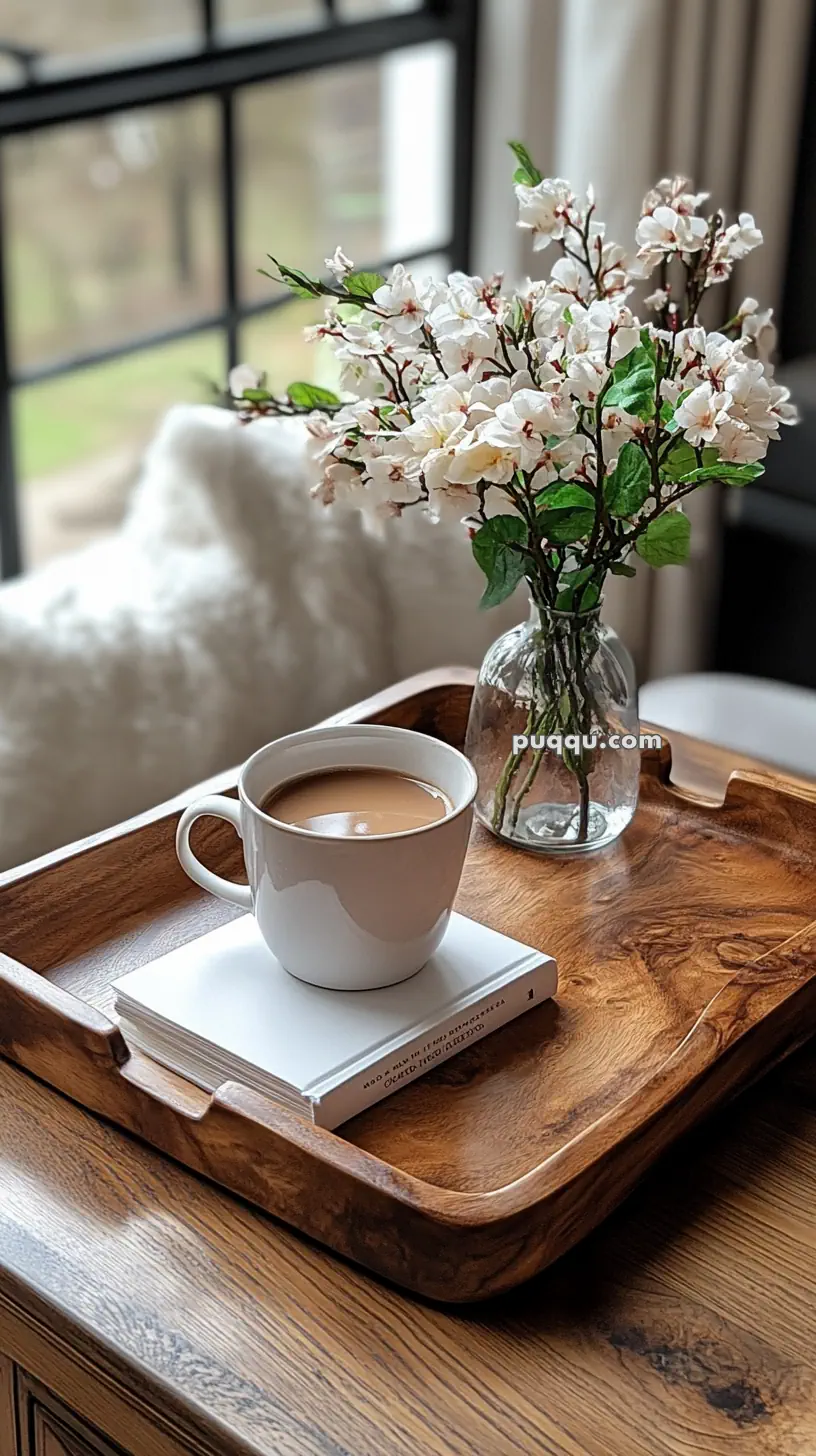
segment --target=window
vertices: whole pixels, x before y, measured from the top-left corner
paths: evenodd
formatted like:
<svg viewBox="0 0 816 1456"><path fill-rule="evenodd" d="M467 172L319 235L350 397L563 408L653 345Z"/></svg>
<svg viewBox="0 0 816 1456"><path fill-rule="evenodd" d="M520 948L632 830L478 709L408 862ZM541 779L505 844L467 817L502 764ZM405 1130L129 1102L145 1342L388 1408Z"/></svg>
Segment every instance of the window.
<svg viewBox="0 0 816 1456"><path fill-rule="evenodd" d="M274 386L327 365L304 351L300 334L313 306L292 300L258 271L268 251L317 271L339 241L359 266L383 267L399 258L427 261L429 270L468 266L477 0L124 0L116 7L103 0L4 0L0 25L0 569L5 577L116 526L146 443L163 408L178 399L206 399L210 385L241 357L268 368Z"/></svg>

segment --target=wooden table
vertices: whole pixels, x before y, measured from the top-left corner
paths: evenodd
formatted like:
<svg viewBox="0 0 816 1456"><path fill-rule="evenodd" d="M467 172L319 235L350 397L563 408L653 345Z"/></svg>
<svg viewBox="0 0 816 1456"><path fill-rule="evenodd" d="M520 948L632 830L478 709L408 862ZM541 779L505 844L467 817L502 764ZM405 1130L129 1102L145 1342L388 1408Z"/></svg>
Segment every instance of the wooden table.
<svg viewBox="0 0 816 1456"><path fill-rule="evenodd" d="M490 1305L454 1310L431 1307L380 1284L88 1114L15 1068L0 1062L0 1351L0 1456L108 1456L120 1447L136 1456L179 1456L180 1452L281 1456L531 1456L691 1456L813 1456L816 1451L816 1051L807 1048L679 1146L605 1226L546 1274ZM714 783L729 761L700 745L681 757L680 777Z"/></svg>

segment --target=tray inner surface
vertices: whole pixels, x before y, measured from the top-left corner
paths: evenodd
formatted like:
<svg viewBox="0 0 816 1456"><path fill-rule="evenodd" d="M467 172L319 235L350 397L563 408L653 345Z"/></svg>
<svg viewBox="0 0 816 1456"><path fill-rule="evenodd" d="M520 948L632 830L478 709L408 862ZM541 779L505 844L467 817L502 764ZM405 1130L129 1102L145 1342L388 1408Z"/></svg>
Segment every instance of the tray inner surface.
<svg viewBox="0 0 816 1456"><path fill-rule="evenodd" d="M681 1041L728 978L816 920L816 878L811 847L816 841L816 806L763 786L733 784L725 808L696 804L678 796L654 770L643 777L641 802L635 821L619 843L600 855L557 862L532 858L500 845L481 829L474 831L458 903L459 910L557 956L561 979L557 1001L528 1014L346 1125L339 1135L426 1181L453 1190L482 1192L500 1188L533 1169L644 1083ZM140 883L141 830L118 841L116 881L127 886L132 862L134 889L128 900L100 867L100 915L79 944L36 948L36 932L30 920L22 944L3 948L107 1014L111 1007L110 983L115 977L230 919L233 909L196 891L174 863L171 832L164 827L161 871L150 897ZM204 1108L206 1095L134 1057L125 1074L159 1092L172 1091L188 1112ZM235 874L240 855L230 829L212 820L200 827L199 851L215 869ZM41 914L54 913L44 886Z"/></svg>

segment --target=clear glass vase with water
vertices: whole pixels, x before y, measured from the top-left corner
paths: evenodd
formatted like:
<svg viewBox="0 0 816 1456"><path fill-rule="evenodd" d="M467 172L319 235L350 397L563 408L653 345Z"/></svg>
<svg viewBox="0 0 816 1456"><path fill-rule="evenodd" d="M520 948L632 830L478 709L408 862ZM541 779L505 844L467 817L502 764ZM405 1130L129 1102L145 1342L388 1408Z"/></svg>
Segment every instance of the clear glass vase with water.
<svg viewBox="0 0 816 1456"><path fill-rule="evenodd" d="M539 853L574 853L601 848L616 839L630 823L637 805L640 767L639 728L635 671L630 655L613 630L601 621L598 611L579 614L553 611L532 603L528 620L504 634L488 651L480 671L471 706L465 749L480 776L476 815L499 838Z"/></svg>

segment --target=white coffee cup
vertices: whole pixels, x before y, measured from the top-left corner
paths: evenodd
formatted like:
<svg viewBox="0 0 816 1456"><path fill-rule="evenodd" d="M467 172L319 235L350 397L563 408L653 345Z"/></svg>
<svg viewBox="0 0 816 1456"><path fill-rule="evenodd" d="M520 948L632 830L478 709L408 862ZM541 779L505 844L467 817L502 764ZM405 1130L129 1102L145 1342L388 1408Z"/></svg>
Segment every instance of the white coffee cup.
<svg viewBox="0 0 816 1456"><path fill-rule="evenodd" d="M409 730L377 725L337 725L303 731L280 739L254 753L239 774L238 801L219 795L199 799L182 813L176 836L177 857L190 877L204 889L255 914L264 939L276 958L294 976L322 987L347 990L380 988L409 978L427 962L445 933L463 868L477 787L477 774L463 754L443 742ZM277 821L259 807L272 791L298 776L332 768L368 767L391 770L435 785L453 806L445 816L426 825L399 833L343 838L333 837ZM224 818L234 826L242 840L249 885L241 886L210 871L194 856L189 840L191 825L204 814Z"/></svg>

